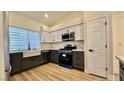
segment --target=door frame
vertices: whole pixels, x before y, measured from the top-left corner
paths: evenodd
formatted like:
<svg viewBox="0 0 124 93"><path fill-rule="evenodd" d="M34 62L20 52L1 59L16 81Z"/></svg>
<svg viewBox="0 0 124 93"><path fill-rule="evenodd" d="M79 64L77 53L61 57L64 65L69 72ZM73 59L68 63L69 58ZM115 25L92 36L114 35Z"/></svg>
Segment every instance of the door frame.
<svg viewBox="0 0 124 93"><path fill-rule="evenodd" d="M112 17L111 12L110 14L106 14L101 16L99 16L85 20L86 24L85 28L86 26L85 31L86 29L85 34L86 34L85 39L86 39L85 43L85 47L84 47L86 51L85 56L85 68L86 66L85 71L87 73L89 73L89 64L88 59L89 41L88 43L89 39L89 35L87 34L89 34L87 30L88 30L88 22L89 20L93 20L103 17L107 18L106 19L107 24L106 27L106 41L107 45L106 52L106 59L107 61L106 62L107 66L106 64L107 68L107 80L113 80L113 70L112 55Z"/></svg>

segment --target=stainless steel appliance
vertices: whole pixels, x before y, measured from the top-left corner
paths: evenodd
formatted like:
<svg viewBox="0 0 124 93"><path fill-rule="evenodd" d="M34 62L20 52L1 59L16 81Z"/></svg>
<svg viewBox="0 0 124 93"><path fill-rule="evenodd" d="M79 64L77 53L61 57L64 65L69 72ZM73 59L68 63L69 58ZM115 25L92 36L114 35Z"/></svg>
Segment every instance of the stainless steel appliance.
<svg viewBox="0 0 124 93"><path fill-rule="evenodd" d="M73 52L72 54L72 49L76 49L76 46L74 45L69 45L65 46L63 49L59 49L58 53L59 55L59 65L67 68L72 68L72 56Z"/></svg>
<svg viewBox="0 0 124 93"><path fill-rule="evenodd" d="M73 32L70 32L62 34L62 40L65 41L70 41L75 40L75 33Z"/></svg>

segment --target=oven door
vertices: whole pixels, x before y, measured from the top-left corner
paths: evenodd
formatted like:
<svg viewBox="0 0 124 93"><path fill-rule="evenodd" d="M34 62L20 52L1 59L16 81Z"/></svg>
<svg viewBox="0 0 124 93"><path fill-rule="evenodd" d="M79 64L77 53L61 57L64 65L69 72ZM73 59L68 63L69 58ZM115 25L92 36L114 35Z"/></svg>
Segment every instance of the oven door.
<svg viewBox="0 0 124 93"><path fill-rule="evenodd" d="M69 53L60 53L59 56L59 63L61 66L68 67L68 66L72 67L72 54L71 53L67 54Z"/></svg>

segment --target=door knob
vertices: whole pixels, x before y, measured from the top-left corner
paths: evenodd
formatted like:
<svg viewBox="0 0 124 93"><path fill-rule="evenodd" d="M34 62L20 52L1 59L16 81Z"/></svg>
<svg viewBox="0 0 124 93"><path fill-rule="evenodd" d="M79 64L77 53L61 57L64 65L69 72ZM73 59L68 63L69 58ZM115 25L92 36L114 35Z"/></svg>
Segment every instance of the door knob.
<svg viewBox="0 0 124 93"><path fill-rule="evenodd" d="M95 50L89 49L90 52L93 52Z"/></svg>

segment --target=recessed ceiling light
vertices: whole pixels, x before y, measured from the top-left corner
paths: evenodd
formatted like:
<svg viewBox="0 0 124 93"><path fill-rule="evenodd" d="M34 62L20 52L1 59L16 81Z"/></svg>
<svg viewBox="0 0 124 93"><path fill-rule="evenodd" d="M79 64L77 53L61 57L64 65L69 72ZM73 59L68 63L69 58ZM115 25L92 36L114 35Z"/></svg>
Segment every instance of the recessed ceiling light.
<svg viewBox="0 0 124 93"><path fill-rule="evenodd" d="M46 18L48 18L48 14L45 13L44 16Z"/></svg>

